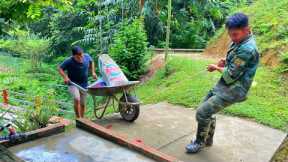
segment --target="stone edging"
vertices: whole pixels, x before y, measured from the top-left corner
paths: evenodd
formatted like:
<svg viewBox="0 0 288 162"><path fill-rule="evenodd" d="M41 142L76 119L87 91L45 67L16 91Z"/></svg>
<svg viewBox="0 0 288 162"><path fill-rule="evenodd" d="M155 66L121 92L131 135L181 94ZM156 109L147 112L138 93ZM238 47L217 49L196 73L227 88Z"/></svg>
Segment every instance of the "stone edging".
<svg viewBox="0 0 288 162"><path fill-rule="evenodd" d="M169 155L165 154L154 148L144 144L143 142L135 140L130 140L126 138L111 130L101 126L87 119L77 119L76 122L76 127L97 135L110 141L126 147L130 149L138 152L144 155L160 162L181 162L175 158Z"/></svg>

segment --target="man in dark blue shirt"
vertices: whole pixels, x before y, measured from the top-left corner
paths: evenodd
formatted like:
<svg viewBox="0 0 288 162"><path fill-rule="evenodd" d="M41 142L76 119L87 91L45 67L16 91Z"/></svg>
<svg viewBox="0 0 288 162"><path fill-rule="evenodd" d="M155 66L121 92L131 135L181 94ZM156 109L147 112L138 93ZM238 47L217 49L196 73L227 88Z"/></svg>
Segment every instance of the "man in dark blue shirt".
<svg viewBox="0 0 288 162"><path fill-rule="evenodd" d="M86 92L81 91L78 87L77 87L68 83L73 82L77 84L83 88L87 88L88 84L88 73L89 69L91 70L93 78L97 80L97 76L95 72L95 66L93 61L90 55L88 54L83 53L83 51L80 47L76 46L72 48L72 56L68 58L60 65L58 69L60 74L63 78L64 79L64 83L69 85L69 91L74 99L74 107L75 113L77 118L83 118L84 116L85 108ZM67 74L65 72L66 70Z"/></svg>

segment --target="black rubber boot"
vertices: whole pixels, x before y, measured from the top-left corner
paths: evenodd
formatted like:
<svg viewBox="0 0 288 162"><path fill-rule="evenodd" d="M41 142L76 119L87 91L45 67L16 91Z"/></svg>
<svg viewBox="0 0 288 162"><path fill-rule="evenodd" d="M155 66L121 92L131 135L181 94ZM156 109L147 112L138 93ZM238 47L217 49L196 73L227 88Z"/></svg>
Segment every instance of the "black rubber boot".
<svg viewBox="0 0 288 162"><path fill-rule="evenodd" d="M208 133L209 125L198 124L196 139L196 140L191 142L191 143L186 146L186 152L189 153L196 153L200 151L201 151L201 149L205 147L205 143Z"/></svg>
<svg viewBox="0 0 288 162"><path fill-rule="evenodd" d="M215 131L216 125L216 117L212 117L211 119L213 119L211 121L209 130L208 135L206 140L205 145L209 147L213 145L213 139Z"/></svg>

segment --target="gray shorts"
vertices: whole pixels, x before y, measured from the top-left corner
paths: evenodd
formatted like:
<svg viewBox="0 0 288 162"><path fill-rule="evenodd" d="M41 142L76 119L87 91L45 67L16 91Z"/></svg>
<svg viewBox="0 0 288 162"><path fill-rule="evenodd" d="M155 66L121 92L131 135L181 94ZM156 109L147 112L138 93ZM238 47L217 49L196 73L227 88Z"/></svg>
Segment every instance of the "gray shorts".
<svg viewBox="0 0 288 162"><path fill-rule="evenodd" d="M87 94L88 93L80 91L76 86L70 85L69 87L68 85L68 90L71 95L74 99L75 100L80 101L81 105L85 105L86 104L86 100Z"/></svg>

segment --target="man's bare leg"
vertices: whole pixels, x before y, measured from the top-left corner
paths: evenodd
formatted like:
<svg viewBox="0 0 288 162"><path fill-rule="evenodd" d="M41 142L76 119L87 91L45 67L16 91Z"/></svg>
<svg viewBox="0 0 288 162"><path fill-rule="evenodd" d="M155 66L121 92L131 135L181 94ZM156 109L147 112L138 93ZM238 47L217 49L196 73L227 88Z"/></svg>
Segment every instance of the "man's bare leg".
<svg viewBox="0 0 288 162"><path fill-rule="evenodd" d="M80 117L83 118L84 118L86 107L86 106L81 104L80 109Z"/></svg>
<svg viewBox="0 0 288 162"><path fill-rule="evenodd" d="M84 118L86 107L86 100L87 94L82 92L80 92L80 117L83 118Z"/></svg>
<svg viewBox="0 0 288 162"><path fill-rule="evenodd" d="M78 100L74 100L74 109L76 117L76 118L80 118L81 117L80 108L81 110L80 101Z"/></svg>

